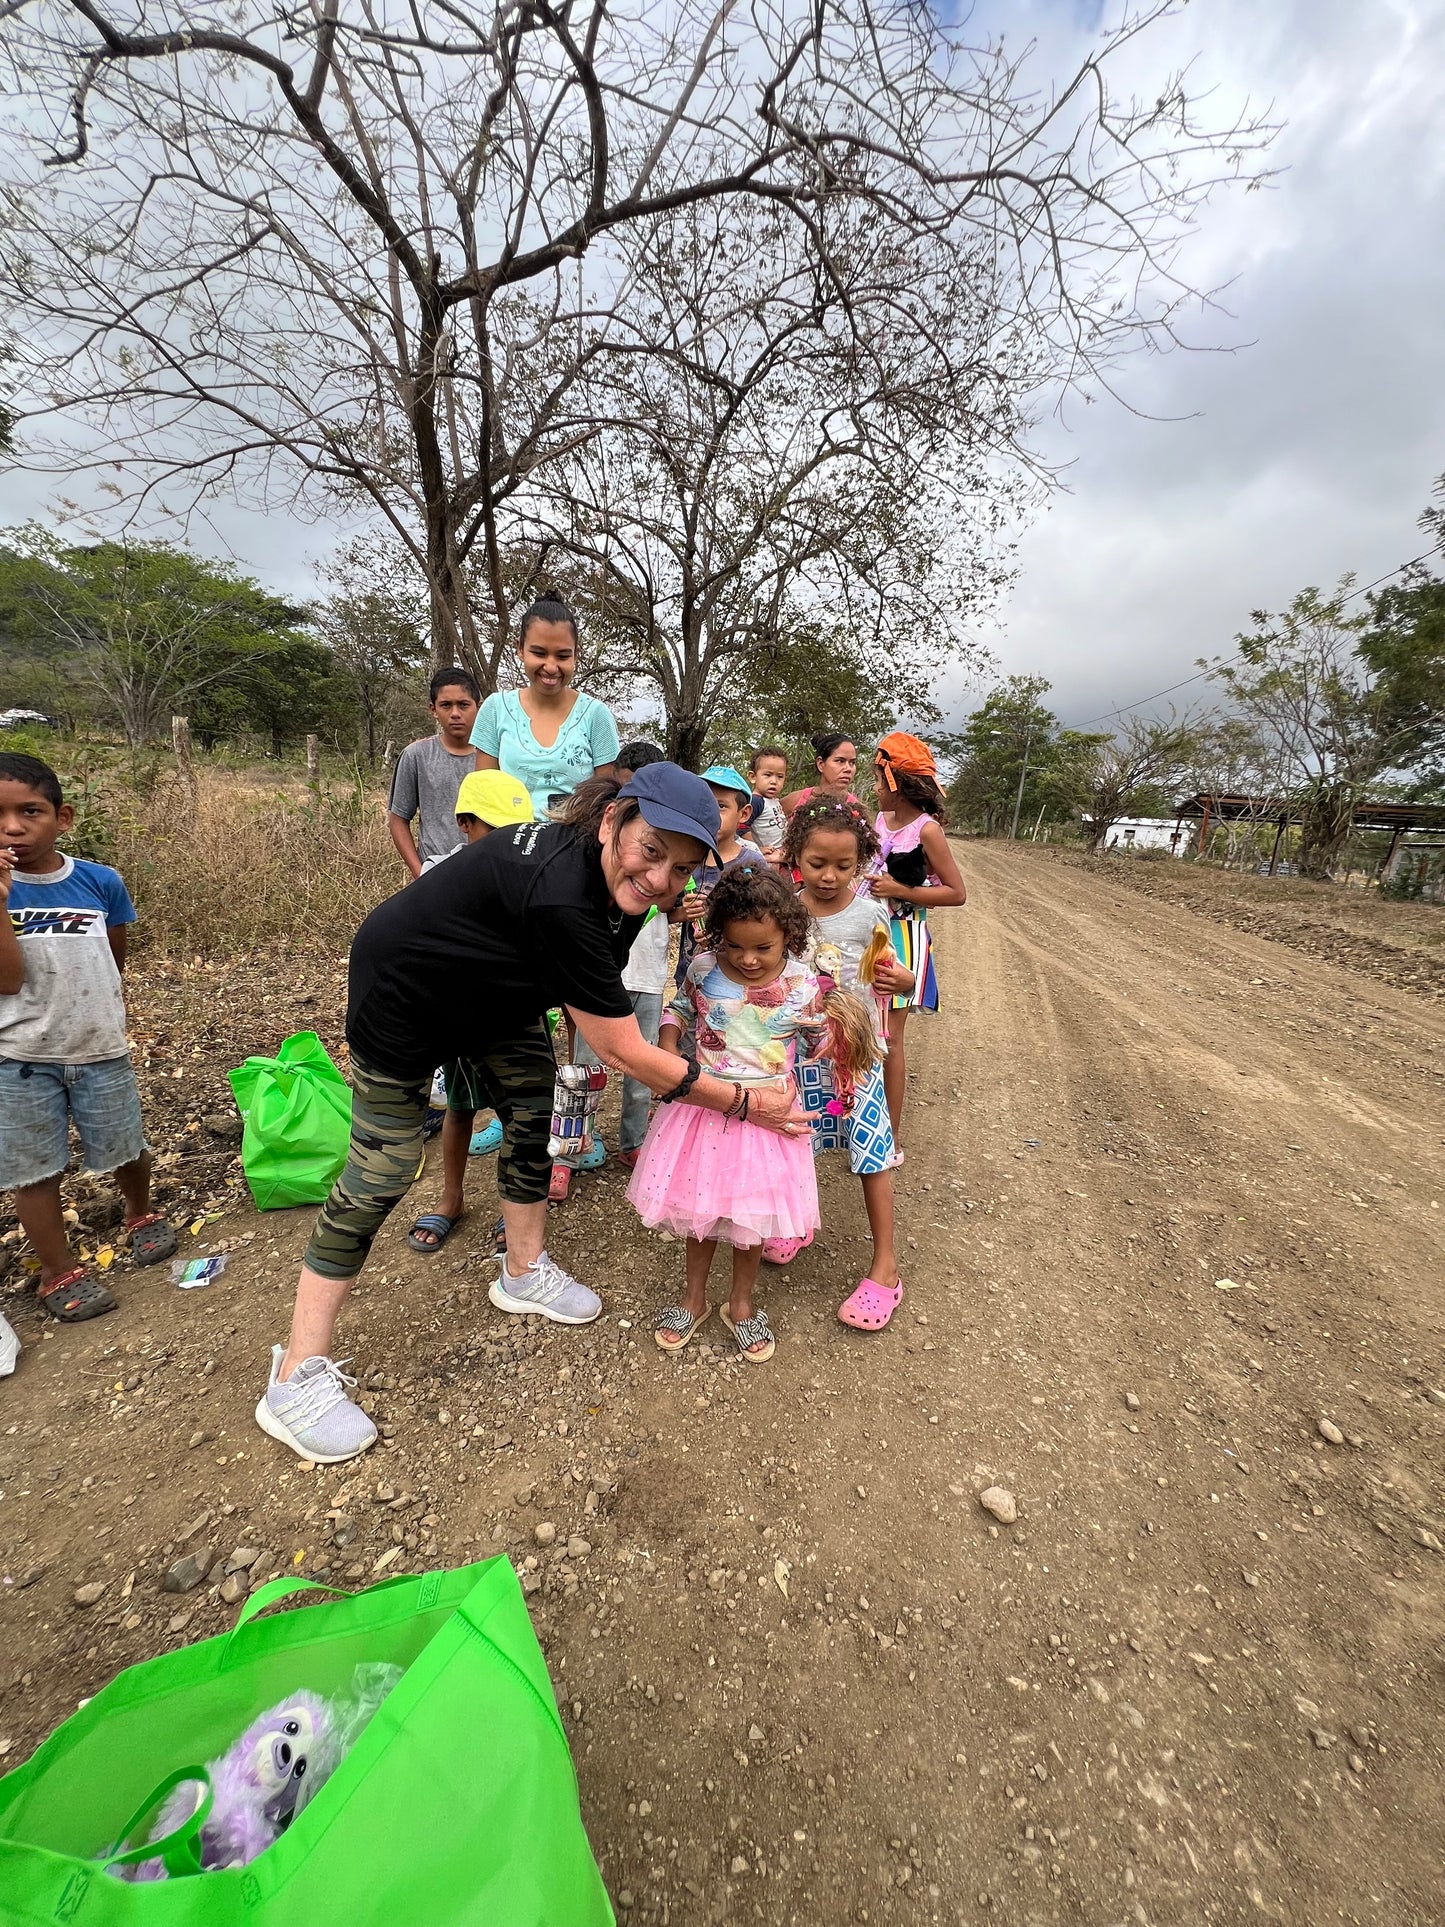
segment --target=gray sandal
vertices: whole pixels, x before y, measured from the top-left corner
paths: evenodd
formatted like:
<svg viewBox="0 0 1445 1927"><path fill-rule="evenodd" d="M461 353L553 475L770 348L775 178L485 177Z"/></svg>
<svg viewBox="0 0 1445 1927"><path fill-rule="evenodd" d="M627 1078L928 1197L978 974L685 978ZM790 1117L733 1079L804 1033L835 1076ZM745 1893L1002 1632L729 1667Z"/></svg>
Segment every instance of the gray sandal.
<svg viewBox="0 0 1445 1927"><path fill-rule="evenodd" d="M696 1318L682 1307L666 1307L654 1320L654 1337L659 1349L669 1354L682 1351L711 1314L710 1306ZM675 1342L666 1342L662 1335L665 1331L676 1334Z"/></svg>
<svg viewBox="0 0 1445 1927"><path fill-rule="evenodd" d="M766 1311L760 1311L747 1319L734 1322L727 1307L723 1307L720 1314L725 1324L734 1336L741 1354L749 1364L761 1364L771 1359L776 1349L775 1339L769 1328ZM749 1349L760 1344L766 1347L761 1350Z"/></svg>

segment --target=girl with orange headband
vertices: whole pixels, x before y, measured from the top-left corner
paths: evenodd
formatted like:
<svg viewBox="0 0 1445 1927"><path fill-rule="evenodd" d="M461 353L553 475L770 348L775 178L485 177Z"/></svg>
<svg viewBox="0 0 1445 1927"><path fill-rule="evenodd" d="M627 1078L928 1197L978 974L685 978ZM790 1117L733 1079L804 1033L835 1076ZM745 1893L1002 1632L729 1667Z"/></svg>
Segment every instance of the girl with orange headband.
<svg viewBox="0 0 1445 1927"><path fill-rule="evenodd" d="M967 891L943 830L944 802L932 753L921 740L903 731L883 737L874 755L879 807L875 825L881 851L874 864L873 894L888 903L893 947L901 965L914 976L913 989L890 998L884 1082L895 1141L901 1145L901 1126L906 1090L904 1027L912 1010L937 1011L939 996L927 922L928 909L964 904Z"/></svg>

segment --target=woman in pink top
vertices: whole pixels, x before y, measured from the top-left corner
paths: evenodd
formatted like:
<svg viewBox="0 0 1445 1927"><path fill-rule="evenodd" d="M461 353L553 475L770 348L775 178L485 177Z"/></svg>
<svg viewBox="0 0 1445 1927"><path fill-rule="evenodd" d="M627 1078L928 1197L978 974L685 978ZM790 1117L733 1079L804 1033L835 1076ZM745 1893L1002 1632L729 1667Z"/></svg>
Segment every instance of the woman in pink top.
<svg viewBox="0 0 1445 1927"><path fill-rule="evenodd" d="M851 792L851 785L856 775L858 756L857 748L852 739L835 732L825 732L811 737L819 779L818 783L792 793L782 798L781 807L787 817L818 794L829 795L856 804L858 800Z"/></svg>

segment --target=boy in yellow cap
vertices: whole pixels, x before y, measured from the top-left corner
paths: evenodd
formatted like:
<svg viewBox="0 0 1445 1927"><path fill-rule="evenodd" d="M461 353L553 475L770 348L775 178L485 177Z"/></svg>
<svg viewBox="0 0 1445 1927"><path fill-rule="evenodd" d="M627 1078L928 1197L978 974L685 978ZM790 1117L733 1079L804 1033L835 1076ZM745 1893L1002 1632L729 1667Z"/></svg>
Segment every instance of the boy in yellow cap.
<svg viewBox="0 0 1445 1927"><path fill-rule="evenodd" d="M513 777L498 769L471 772L463 780L458 791L456 806L457 826L467 843L476 842L491 830L533 821L534 811L528 791Z"/></svg>
<svg viewBox="0 0 1445 1927"><path fill-rule="evenodd" d="M468 1155L485 1155L499 1149L504 1132L497 1117L473 1135L476 1112L484 1106L474 1067L465 1059L456 1059L441 1067L448 1101L441 1132L444 1190L440 1211L419 1215L409 1232L408 1245L425 1255L439 1251L462 1212ZM466 846L477 842L493 830L534 820L534 809L527 789L500 769L470 772L458 787L455 819ZM453 851L435 861L444 862L459 852Z"/></svg>

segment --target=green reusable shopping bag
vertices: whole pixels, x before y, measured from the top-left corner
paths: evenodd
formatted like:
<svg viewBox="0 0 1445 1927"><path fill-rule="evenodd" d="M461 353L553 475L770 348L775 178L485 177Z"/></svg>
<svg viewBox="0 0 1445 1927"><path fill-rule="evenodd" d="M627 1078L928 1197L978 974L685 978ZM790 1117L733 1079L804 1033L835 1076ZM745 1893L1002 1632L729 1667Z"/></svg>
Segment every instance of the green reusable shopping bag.
<svg viewBox="0 0 1445 1927"><path fill-rule="evenodd" d="M611 1927L613 1915L582 1826L574 1770L546 1670L513 1569L504 1557L447 1572L401 1578L251 1624L255 1614L293 1591L333 1592L298 1578L280 1579L251 1596L234 1631L127 1669L60 1726L26 1763L0 1780L0 1924L23 1927L374 1927ZM174 1872L166 1881L130 1885L110 1875L97 1860L117 1841L144 1842L155 1807L178 1779L202 1777L196 1763L217 1757L254 1717L298 1689L344 1694L358 1662L396 1663L406 1670L349 1753L276 1843L245 1868L189 1873L205 1806L159 1849Z"/></svg>
<svg viewBox="0 0 1445 1927"><path fill-rule="evenodd" d="M243 1121L242 1166L258 1211L323 1202L346 1159L350 1135L351 1092L314 1031L295 1033L284 1040L275 1058L253 1057L227 1074Z"/></svg>

